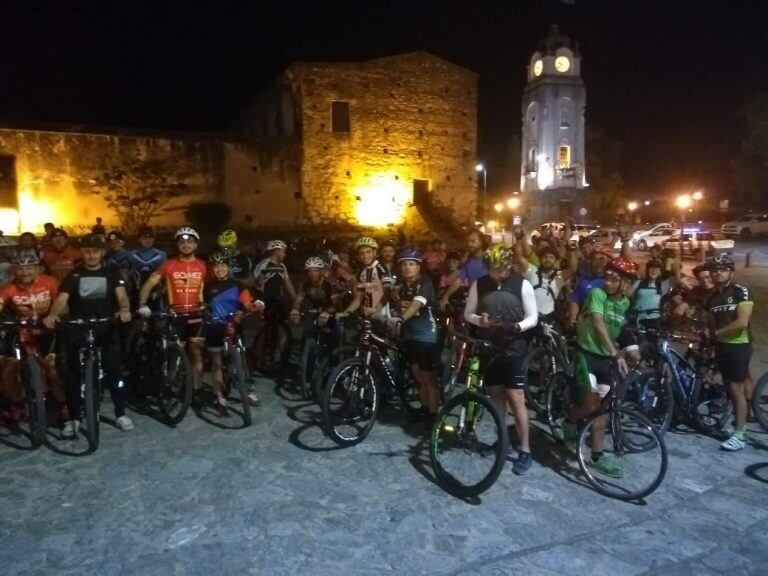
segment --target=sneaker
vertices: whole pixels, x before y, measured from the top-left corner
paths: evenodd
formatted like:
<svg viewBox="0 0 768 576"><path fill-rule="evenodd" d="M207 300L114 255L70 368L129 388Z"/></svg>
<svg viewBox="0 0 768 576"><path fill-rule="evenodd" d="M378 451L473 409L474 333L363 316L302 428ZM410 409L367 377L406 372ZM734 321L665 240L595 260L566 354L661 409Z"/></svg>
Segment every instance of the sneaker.
<svg viewBox="0 0 768 576"><path fill-rule="evenodd" d="M744 437L737 436L736 434L732 434L726 441L721 444L720 448L726 451L736 451L741 450L746 447L746 442Z"/></svg>
<svg viewBox="0 0 768 576"><path fill-rule="evenodd" d="M530 454L526 452L520 451L518 457L515 461L513 465L513 473L517 475L521 475L526 473L531 467L533 461Z"/></svg>
<svg viewBox="0 0 768 576"><path fill-rule="evenodd" d="M119 429L124 432L129 431L134 429L134 425L131 420L127 416L123 415L116 419L116 424Z"/></svg>
<svg viewBox="0 0 768 576"><path fill-rule="evenodd" d="M75 438L79 429L79 421L75 420L70 420L65 423L62 432L62 437L69 439Z"/></svg>
<svg viewBox="0 0 768 576"><path fill-rule="evenodd" d="M623 477L623 470L620 464L611 458L603 455L596 461L589 458L588 465L604 475L618 479Z"/></svg>
<svg viewBox="0 0 768 576"><path fill-rule="evenodd" d="M253 407L258 407L261 405L261 401L255 392L251 391L248 395L248 403Z"/></svg>
<svg viewBox="0 0 768 576"><path fill-rule="evenodd" d="M226 399L222 397L218 397L215 402L219 417L227 417L229 413L228 412L228 405Z"/></svg>

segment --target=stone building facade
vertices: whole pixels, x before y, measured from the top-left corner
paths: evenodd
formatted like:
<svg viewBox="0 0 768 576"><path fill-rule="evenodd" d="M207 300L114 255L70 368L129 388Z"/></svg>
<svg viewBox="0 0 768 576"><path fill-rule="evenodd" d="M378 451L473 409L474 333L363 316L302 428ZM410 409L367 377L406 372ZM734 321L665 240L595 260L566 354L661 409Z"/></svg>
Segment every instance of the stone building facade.
<svg viewBox="0 0 768 576"><path fill-rule="evenodd" d="M269 91L256 101L236 125L236 129L248 135L292 147L299 165L299 185L295 190L293 216L297 224L327 224L344 223L365 226L405 225L421 233L439 223L473 224L477 207L476 157L477 135L477 75L427 52L415 52L358 63L297 63L289 67Z"/></svg>
<svg viewBox="0 0 768 576"><path fill-rule="evenodd" d="M102 173L135 158L160 162L170 179L187 184L186 194L169 202L152 218L151 225L174 226L185 222L184 211L193 203L225 203L233 209L232 225L259 229L403 227L412 234L423 235L475 221L477 187L475 170L477 75L423 51L359 63L297 63L290 66L265 93L260 96L226 134L173 133L99 128L0 124L0 230L40 230L46 220L72 228L90 226L98 215L111 227L118 224L102 197L94 194L93 181Z"/></svg>
<svg viewBox="0 0 768 576"><path fill-rule="evenodd" d="M557 26L553 26L531 58L527 71L527 82L522 99L522 137L521 188L532 223L559 221L567 217L576 217L584 206L584 196L586 184L585 165L585 125L586 91L581 75L581 58L578 50L567 36L561 34Z"/></svg>

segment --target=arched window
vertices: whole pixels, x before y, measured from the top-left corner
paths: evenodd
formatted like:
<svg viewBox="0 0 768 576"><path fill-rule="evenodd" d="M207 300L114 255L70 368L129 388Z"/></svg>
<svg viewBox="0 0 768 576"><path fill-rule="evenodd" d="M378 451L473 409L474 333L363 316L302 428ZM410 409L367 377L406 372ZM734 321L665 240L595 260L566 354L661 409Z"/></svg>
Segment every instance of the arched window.
<svg viewBox="0 0 768 576"><path fill-rule="evenodd" d="M565 107L561 110L560 119L560 127L562 128L566 128L570 127L570 125L568 119L568 111Z"/></svg>
<svg viewBox="0 0 768 576"><path fill-rule="evenodd" d="M558 158L557 167L561 169L565 168L569 168L571 163L571 147L566 144L561 144L558 149Z"/></svg>
<svg viewBox="0 0 768 576"><path fill-rule="evenodd" d="M526 165L526 171L530 173L531 172L535 172L538 170L537 149L535 145L531 145L528 150Z"/></svg>

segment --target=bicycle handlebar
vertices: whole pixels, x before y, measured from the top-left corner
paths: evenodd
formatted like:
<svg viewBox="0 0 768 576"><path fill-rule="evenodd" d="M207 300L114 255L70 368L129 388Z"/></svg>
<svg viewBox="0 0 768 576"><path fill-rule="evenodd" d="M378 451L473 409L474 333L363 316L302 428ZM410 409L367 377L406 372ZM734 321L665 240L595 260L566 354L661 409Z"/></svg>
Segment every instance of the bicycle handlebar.
<svg viewBox="0 0 768 576"><path fill-rule="evenodd" d="M74 319L62 320L58 323L65 325L70 325L85 326L105 324L110 323L115 321L115 317L103 317L100 318Z"/></svg>

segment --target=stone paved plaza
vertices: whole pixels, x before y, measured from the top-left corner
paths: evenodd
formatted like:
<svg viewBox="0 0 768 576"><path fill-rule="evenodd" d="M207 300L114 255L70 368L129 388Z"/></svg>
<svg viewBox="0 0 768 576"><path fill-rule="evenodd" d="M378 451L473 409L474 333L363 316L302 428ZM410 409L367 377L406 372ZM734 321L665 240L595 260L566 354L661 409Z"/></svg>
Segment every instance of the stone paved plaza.
<svg viewBox="0 0 768 576"><path fill-rule="evenodd" d="M351 574L476 574L622 574L765 574L768 567L768 435L753 433L753 444L739 454L718 452L716 442L683 429L667 436L671 462L665 483L645 503L626 503L605 499L586 486L567 451L551 443L544 431L534 434L534 467L525 477L515 477L508 465L498 482L477 501L465 502L448 495L433 483L421 427L383 416L366 442L352 449L336 449L317 428L318 408L297 400L291 388L258 381L266 403L255 411L253 427L245 430L220 428L240 424L235 415L226 420L191 414L174 430L147 416L135 415L136 430L126 435L105 423L101 447L95 455L80 457L54 453L49 447L32 452L1 446L0 564L3 574L109 575L232 574L273 575ZM81 449L85 442L52 441L58 450ZM6 434L4 443L22 441Z"/></svg>
<svg viewBox="0 0 768 576"><path fill-rule="evenodd" d="M609 575L664 574L705 576L709 574L768 575L768 436L751 425L751 445L738 454L720 452L716 441L683 428L666 435L670 458L666 481L643 503L625 503L602 498L585 484L572 457L537 427L533 440L535 465L527 476L515 477L508 464L497 483L477 501L465 502L448 495L433 483L422 427L384 414L364 443L351 449L337 449L318 428L319 408L299 400L290 381L257 380L265 405L253 411L254 426L240 431L236 415L226 420L191 413L175 430L146 415L132 414L137 429L125 435L105 422L101 446L91 457L59 454L46 447L33 452L7 446L23 439L7 435L0 437L0 575L190 575L194 574L321 575L435 574L440 575ZM757 376L768 370L765 327L768 314L768 268L762 266L738 272L741 279L755 289L757 343L752 372ZM86 443L51 440L58 451L76 452ZM111 416L108 402L102 414Z"/></svg>

